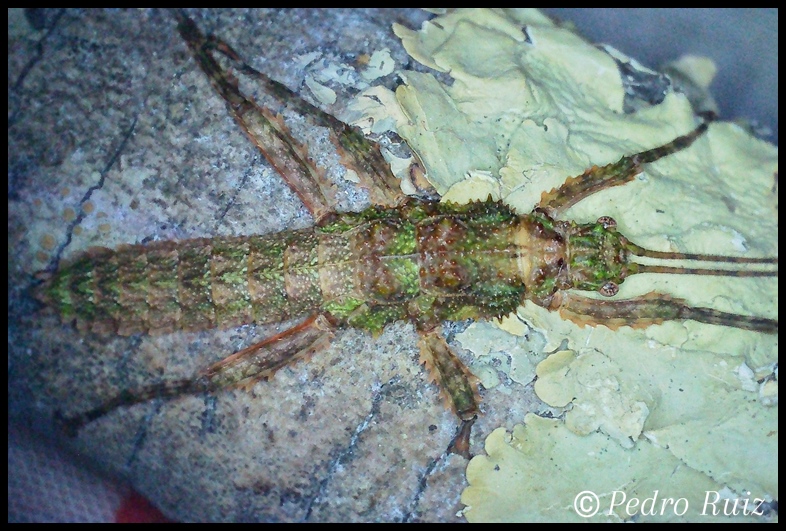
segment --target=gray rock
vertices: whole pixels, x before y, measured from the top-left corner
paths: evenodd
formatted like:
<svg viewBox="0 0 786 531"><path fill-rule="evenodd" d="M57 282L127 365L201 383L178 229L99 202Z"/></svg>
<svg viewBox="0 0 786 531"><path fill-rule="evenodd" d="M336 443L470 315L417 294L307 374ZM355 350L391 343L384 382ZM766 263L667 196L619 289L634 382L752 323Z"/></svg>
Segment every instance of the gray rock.
<svg viewBox="0 0 786 531"><path fill-rule="evenodd" d="M340 332L331 348L306 363L284 369L270 382L260 382L251 392L235 391L121 408L81 429L76 439L61 436L52 421L56 412L67 415L90 409L120 391L171 378L187 377L248 344L285 329L285 325L152 336L119 337L82 334L43 311L31 297L33 274L92 247L171 239L264 233L308 226L312 221L303 206L242 133L189 54L168 14L156 10L70 11L44 13L44 29L17 27L9 41L9 415L18 422L57 439L98 468L126 479L171 518L190 521L351 520L456 520L466 460L445 452L458 426L419 367L415 328L403 322L387 328L378 339L354 330ZM418 27L425 13L374 11L232 11L193 13L199 27L228 41L251 64L310 98L303 79L330 64L358 65L361 56L386 47L400 66L409 60L389 28L394 20ZM305 136L315 156L341 181L341 168L325 133L291 118L293 128ZM337 114L363 83L356 71L346 70L348 83L328 83L338 94L336 105L326 110ZM368 201L347 181L341 195L344 208L362 208ZM475 445L503 419L489 416L476 428ZM305 69L298 56L319 52ZM392 86L397 81L392 74L379 81Z"/></svg>

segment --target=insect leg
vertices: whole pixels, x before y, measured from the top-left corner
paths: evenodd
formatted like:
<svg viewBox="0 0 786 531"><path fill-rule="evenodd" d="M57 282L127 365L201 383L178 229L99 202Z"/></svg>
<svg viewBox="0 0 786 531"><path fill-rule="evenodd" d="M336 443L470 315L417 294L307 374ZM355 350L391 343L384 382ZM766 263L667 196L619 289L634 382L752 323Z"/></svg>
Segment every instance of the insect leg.
<svg viewBox="0 0 786 531"><path fill-rule="evenodd" d="M778 320L728 313L709 308L689 306L684 300L653 292L635 298L622 300L600 300L563 292L554 298L553 309L559 309L561 316L583 326L588 325L593 326L601 324L613 329L623 326L641 328L671 320L692 320L700 322L768 333L778 333Z"/></svg>
<svg viewBox="0 0 786 531"><path fill-rule="evenodd" d="M361 185L369 189L372 202L381 206L394 207L398 206L406 199L400 188L399 180L392 173L389 165L384 159L377 143L366 138L360 129L347 124L305 100L292 90L242 61L239 55L226 43L211 36L210 43L218 51L233 61L237 70L260 82L267 92L300 114L310 116L318 126L330 129L332 140L338 151L344 166L355 171L360 179Z"/></svg>
<svg viewBox="0 0 786 531"><path fill-rule="evenodd" d="M420 363L425 365L429 373L431 380L437 384L446 403L456 414L463 421L471 420L477 415L479 398L477 388L477 380L451 350L437 329L422 334L419 343L420 353Z"/></svg>
<svg viewBox="0 0 786 531"><path fill-rule="evenodd" d="M190 394L212 393L231 388L239 388L250 389L257 381L269 379L280 369L303 359L308 359L316 352L325 348L332 338L332 327L324 316L318 315L310 318L301 324L235 353L203 370L193 378L161 382L138 389L123 391L92 410L60 420L67 432L74 435L84 425L103 416L119 407L129 406L155 399L171 399Z"/></svg>
<svg viewBox="0 0 786 531"><path fill-rule="evenodd" d="M300 198L317 221L327 213L331 212L336 201L334 187L324 174L309 157L307 148L292 138L288 129L281 118L240 93L237 79L221 67L211 53L215 45L204 36L193 21L181 11L175 9L173 13L178 22L178 29L196 61L207 76L214 88L225 101L232 116L270 163Z"/></svg>
<svg viewBox="0 0 786 531"><path fill-rule="evenodd" d="M208 382L208 390L213 391L228 388L239 388L250 389L257 381L270 379L279 369L303 359L308 359L315 353L326 348L333 336L332 327L324 316L318 315L307 319L304 323L237 352L209 367L199 376Z"/></svg>
<svg viewBox="0 0 786 531"><path fill-rule="evenodd" d="M419 342L420 353L420 363L425 365L428 371L430 380L436 383L445 402L455 413L462 422L460 429L450 445L449 451L469 458L469 438L471 427L479 413L478 404L480 400L477 385L477 379L466 367L451 350L437 328L427 332L421 332L421 338Z"/></svg>
<svg viewBox="0 0 786 531"><path fill-rule="evenodd" d="M393 207L403 203L406 197L401 191L398 181L382 156L377 144L365 138L360 130L344 123L307 102L291 90L244 63L230 46L214 37L206 37L182 11L176 10L172 12L178 21L178 30L215 89L225 100L232 115L269 162L301 199L317 221L336 208L335 187L309 157L308 148L293 138L281 118L240 92L237 80L219 65L212 53L217 50L235 63L237 70L259 81L268 93L298 112L312 117L318 125L331 129L331 136L345 166L355 170L361 181L370 191L372 201L383 206Z"/></svg>
<svg viewBox="0 0 786 531"><path fill-rule="evenodd" d="M625 184L633 180L642 170L642 164L650 163L688 147L707 130L709 124L705 122L686 135L678 137L667 144L633 155L622 157L619 161L602 167L594 166L587 170L581 175L569 178L559 187L543 193L538 207L545 210L554 218L583 199L604 189Z"/></svg>

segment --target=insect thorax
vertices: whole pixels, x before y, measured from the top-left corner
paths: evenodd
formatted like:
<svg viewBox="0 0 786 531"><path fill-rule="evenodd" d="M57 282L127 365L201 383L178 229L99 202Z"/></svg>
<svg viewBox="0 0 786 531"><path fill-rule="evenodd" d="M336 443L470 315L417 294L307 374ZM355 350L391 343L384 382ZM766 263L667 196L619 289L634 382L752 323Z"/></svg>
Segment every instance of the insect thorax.
<svg viewBox="0 0 786 531"><path fill-rule="evenodd" d="M378 331L387 323L401 319L409 319L427 329L443 320L500 317L514 311L528 297L536 291L551 294L563 284L554 280L564 261L564 245L555 231L546 229L530 216L519 216L503 203L489 200L463 204L411 201L396 209L371 208L357 214L343 214L327 221L317 230L336 236L341 245L351 250L349 262L336 261L322 269L325 302L323 308L351 326Z"/></svg>
<svg viewBox="0 0 786 531"><path fill-rule="evenodd" d="M124 334L231 327L253 322L274 322L325 311L341 323L377 332L394 320L409 319L426 328L443 320L503 316L515 310L525 298L545 303L557 289L565 288L565 243L550 218L537 215L518 216L502 202L486 201L461 205L413 200L395 209L372 207L358 213L335 214L313 228L258 236L200 239L120 247L116 250L92 249L56 272L39 290L39 296L59 311L65 320L76 320L81 329Z"/></svg>

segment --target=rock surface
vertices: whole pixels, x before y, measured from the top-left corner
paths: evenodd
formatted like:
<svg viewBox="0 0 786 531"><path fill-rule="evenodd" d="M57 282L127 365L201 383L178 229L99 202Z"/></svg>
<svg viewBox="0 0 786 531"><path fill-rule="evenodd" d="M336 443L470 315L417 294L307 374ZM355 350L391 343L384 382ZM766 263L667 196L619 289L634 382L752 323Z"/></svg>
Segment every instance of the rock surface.
<svg viewBox="0 0 786 531"><path fill-rule="evenodd" d="M45 12L43 27L16 27L9 42L9 416L40 432L55 434L54 413L72 414L88 409L121 390L164 379L189 376L209 364L286 326L127 337L83 335L44 312L31 296L33 274L90 247L171 239L264 233L309 226L309 214L235 124L182 43L171 17L162 11L75 11ZM351 330L339 333L332 347L307 363L282 370L271 382L257 383L252 392L232 391L213 397L193 396L167 402L156 401L116 411L84 427L76 438L59 440L99 468L124 478L173 519L192 521L349 520L457 520L467 460L445 452L458 426L417 363L417 336L411 324L398 323L376 338ZM394 20L416 28L426 13L374 11L297 12L225 11L192 14L199 27L226 40L252 65L315 101L306 85L307 76L337 92L336 105L321 105L334 114L367 82L360 74L367 56L387 47L399 67L409 60L390 28ZM521 387L516 407L505 407L506 394L495 391L485 398L484 408L493 412L477 423L473 438L476 453L485 435L508 418L521 419L534 400L532 390ZM323 132L307 139L316 157L343 181L335 153ZM364 197L346 180L341 196L346 208L364 207ZM374 82L394 86L394 74Z"/></svg>

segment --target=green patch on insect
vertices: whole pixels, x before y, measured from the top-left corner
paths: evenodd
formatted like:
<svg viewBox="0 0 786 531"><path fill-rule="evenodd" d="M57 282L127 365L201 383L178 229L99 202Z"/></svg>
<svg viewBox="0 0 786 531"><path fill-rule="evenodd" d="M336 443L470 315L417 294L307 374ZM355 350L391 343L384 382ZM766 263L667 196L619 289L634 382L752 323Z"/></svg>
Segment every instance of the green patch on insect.
<svg viewBox="0 0 786 531"><path fill-rule="evenodd" d="M486 440L487 456L476 457L469 466L464 515L470 520L581 519L570 508L571 497L586 489L601 493L622 484L630 497L656 489L670 496L688 496L693 510L681 518L696 519L701 508L698 492L727 489L727 495L777 499L777 467L768 466L777 453L777 409L771 399L778 358L777 336L689 321L672 321L644 329L582 327L529 301L501 326L516 333L506 340L498 323L476 323L456 338L479 357L472 370L490 387L505 375L525 385L538 373L534 391L548 404L564 413L559 421L531 416L509 436L499 429ZM567 175L580 175L587 167L615 162L621 155L664 143L693 126L693 109L685 96L668 88L658 102L635 101L620 74L619 63L642 67L614 50L595 47L534 11L454 11L425 23L419 32L394 26L408 51L419 62L451 77L447 84L430 73L406 72L394 98L375 88L354 109L396 130L417 154L431 182L444 199L462 202L498 196L520 213L529 212L541 201L541 193L560 186ZM587 224L603 214L617 220L621 234L649 249L777 256L777 195L772 193L778 163L777 149L729 123L716 123L690 148L652 164L635 181L591 196L568 208L566 216ZM770 315L777 306L777 278L677 277L641 274L627 279L618 292L621 298L639 297L653 291L736 314ZM497 343L511 346L506 363L486 364ZM605 270L594 262L589 284L596 290L607 281ZM618 512L604 518L631 518Z"/></svg>

